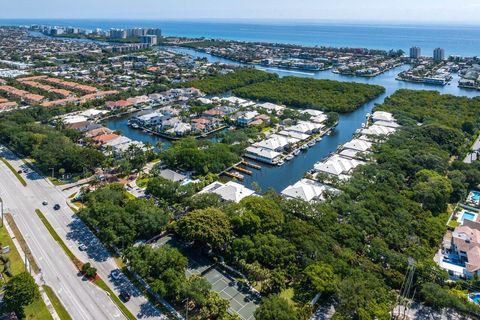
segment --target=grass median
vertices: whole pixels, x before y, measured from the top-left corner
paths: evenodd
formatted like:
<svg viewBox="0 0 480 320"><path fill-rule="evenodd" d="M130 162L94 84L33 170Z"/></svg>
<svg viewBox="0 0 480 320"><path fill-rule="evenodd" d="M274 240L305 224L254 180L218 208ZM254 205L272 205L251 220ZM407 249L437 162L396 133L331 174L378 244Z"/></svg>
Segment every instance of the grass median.
<svg viewBox="0 0 480 320"><path fill-rule="evenodd" d="M55 241L57 241L63 250L76 266L80 271L84 263L78 259L63 241L44 215L39 209L35 209L36 213L47 229ZM105 291L109 295L112 300L126 317L131 320L135 320L136 318L128 309L117 296L100 277L97 276L97 278L94 282L97 286Z"/></svg>
<svg viewBox="0 0 480 320"><path fill-rule="evenodd" d="M71 316L70 316L65 308L51 287L44 285L43 288L45 291L55 310L60 318L60 320L72 320Z"/></svg>
<svg viewBox="0 0 480 320"><path fill-rule="evenodd" d="M10 252L5 255L10 259L10 267L11 271L14 276L26 271L23 258L17 250L14 244L12 239L4 226L0 230L0 242L2 246L7 246L10 248ZM41 297L38 297L29 305L24 308L25 319L30 320L42 320L53 319L48 310L44 302ZM3 279L7 283L10 279L6 274ZM14 234L17 239L17 241L21 242L17 235L14 231ZM12 228L12 224L9 222L10 227ZM32 269L34 269L33 264L32 265Z"/></svg>
<svg viewBox="0 0 480 320"><path fill-rule="evenodd" d="M1 157L0 158L0 159L12 172L20 182L23 186L27 186L27 182L25 180L5 158Z"/></svg>

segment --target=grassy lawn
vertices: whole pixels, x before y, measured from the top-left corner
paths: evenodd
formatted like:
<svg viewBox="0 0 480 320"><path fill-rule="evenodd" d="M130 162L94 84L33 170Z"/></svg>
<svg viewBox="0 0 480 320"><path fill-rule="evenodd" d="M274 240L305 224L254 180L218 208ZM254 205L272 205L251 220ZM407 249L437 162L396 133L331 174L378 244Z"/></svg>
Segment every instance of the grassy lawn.
<svg viewBox="0 0 480 320"><path fill-rule="evenodd" d="M7 254L10 259L11 265L11 271L14 276L25 271L25 267L22 258L19 253L16 249L9 235L3 226L0 230L0 242L2 246L10 246L10 253ZM48 310L40 296L39 298L29 305L24 309L25 313L25 319L30 320L35 320L52 319L52 318ZM7 282L9 279L6 275L5 278Z"/></svg>
<svg viewBox="0 0 480 320"><path fill-rule="evenodd" d="M60 180L56 178L49 177L48 179L56 186L61 186L65 184L65 183Z"/></svg>
<svg viewBox="0 0 480 320"><path fill-rule="evenodd" d="M146 188L147 186L147 184L150 178L148 177L144 177L137 179L136 183L138 187L142 188Z"/></svg>
<svg viewBox="0 0 480 320"><path fill-rule="evenodd" d="M53 290L53 289L48 286L44 285L43 287L53 306L59 316L61 320L70 320L72 319Z"/></svg>
<svg viewBox="0 0 480 320"><path fill-rule="evenodd" d="M0 157L0 159L12 172L17 178L23 186L27 186L27 184L25 180L15 169L7 160L2 157Z"/></svg>

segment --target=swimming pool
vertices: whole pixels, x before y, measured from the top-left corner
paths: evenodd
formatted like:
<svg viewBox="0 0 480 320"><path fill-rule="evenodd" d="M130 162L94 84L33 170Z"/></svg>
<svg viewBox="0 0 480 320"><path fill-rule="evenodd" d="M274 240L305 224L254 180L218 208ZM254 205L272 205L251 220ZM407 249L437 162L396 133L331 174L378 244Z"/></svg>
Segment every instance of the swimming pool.
<svg viewBox="0 0 480 320"><path fill-rule="evenodd" d="M480 302L480 293L472 293L474 294L470 294L469 296L472 302L473 302L478 305Z"/></svg>
<svg viewBox="0 0 480 320"><path fill-rule="evenodd" d="M465 211L463 215L462 220L466 220L465 219L472 221L476 221L476 214L469 212Z"/></svg>
<svg viewBox="0 0 480 320"><path fill-rule="evenodd" d="M472 191L471 194L469 201L470 199L470 201L476 203L474 204L479 204L480 198L480 192L476 191Z"/></svg>

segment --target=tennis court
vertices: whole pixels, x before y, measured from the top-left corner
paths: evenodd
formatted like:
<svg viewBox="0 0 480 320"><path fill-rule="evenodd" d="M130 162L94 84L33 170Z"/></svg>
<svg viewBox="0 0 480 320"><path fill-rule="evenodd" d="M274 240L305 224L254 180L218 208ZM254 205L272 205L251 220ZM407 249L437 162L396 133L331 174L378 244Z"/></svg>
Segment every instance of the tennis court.
<svg viewBox="0 0 480 320"><path fill-rule="evenodd" d="M180 243L168 234L167 236L160 238L157 242L153 244L153 247L160 247L166 245L176 248L182 252L188 258L188 263L186 272L187 276L195 275L199 275L205 278L212 286L212 290L218 293L220 297L229 301L230 305L229 312L239 315L242 320L254 320L254 313L258 306L258 300L250 291L247 287L237 283L234 279L225 272L214 265L211 260L200 254L196 251L191 250Z"/></svg>
<svg viewBox="0 0 480 320"><path fill-rule="evenodd" d="M202 276L212 285L212 290L219 293L220 297L229 301L230 305L229 312L238 314L244 320L254 320L254 313L258 306L257 299L251 294L247 288L244 289L225 273L215 267Z"/></svg>

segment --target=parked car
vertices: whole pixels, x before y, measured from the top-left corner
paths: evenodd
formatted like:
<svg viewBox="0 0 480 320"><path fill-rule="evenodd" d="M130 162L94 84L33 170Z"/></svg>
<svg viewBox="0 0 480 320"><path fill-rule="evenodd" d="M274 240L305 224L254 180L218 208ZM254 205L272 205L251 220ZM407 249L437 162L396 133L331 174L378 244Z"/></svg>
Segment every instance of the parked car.
<svg viewBox="0 0 480 320"><path fill-rule="evenodd" d="M128 302L130 299L131 298L131 294L127 291L126 290L122 290L119 296L122 301L124 302Z"/></svg>
<svg viewBox="0 0 480 320"><path fill-rule="evenodd" d="M46 200L42 202L42 205L47 206L48 204L48 202Z"/></svg>
<svg viewBox="0 0 480 320"><path fill-rule="evenodd" d="M111 273L113 279L117 280L120 279L121 275L121 274L120 270L113 270Z"/></svg>
<svg viewBox="0 0 480 320"><path fill-rule="evenodd" d="M82 244L78 247L80 251L85 251L89 248L84 244Z"/></svg>
<svg viewBox="0 0 480 320"><path fill-rule="evenodd" d="M59 204L55 204L53 208L55 210L60 210L60 205Z"/></svg>

